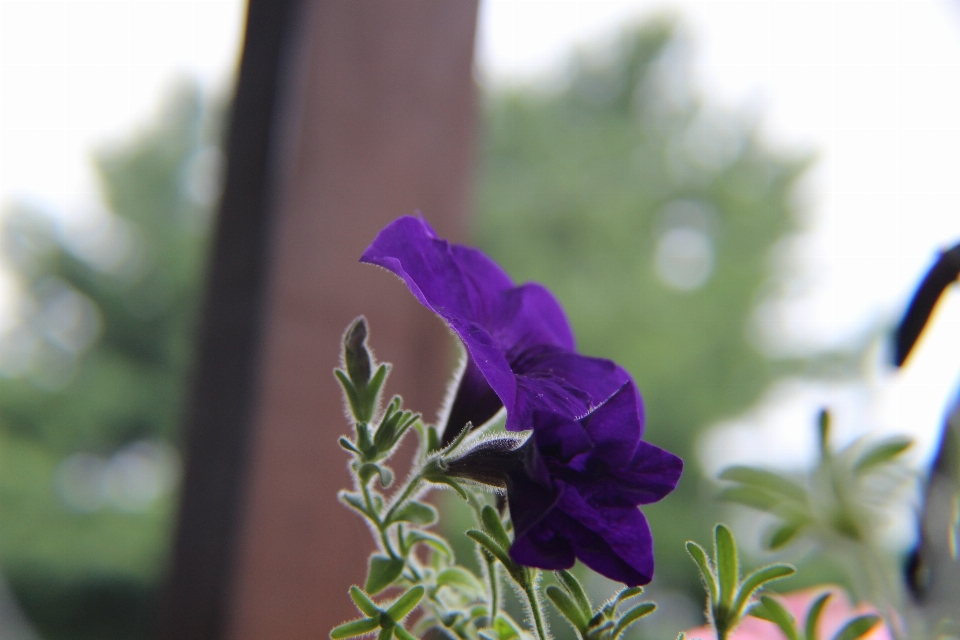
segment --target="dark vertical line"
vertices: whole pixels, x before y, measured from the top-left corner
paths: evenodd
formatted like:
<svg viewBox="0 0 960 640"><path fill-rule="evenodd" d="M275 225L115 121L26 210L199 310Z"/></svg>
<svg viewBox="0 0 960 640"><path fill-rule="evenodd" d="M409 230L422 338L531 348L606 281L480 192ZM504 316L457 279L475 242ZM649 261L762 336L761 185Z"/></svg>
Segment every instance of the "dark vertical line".
<svg viewBox="0 0 960 640"><path fill-rule="evenodd" d="M250 0L240 71L227 140L227 174L207 276L191 401L185 423L186 467L170 575L161 614L159 637L172 640L217 640L226 634L246 471L263 320L278 142L278 119L294 46L300 0Z"/></svg>

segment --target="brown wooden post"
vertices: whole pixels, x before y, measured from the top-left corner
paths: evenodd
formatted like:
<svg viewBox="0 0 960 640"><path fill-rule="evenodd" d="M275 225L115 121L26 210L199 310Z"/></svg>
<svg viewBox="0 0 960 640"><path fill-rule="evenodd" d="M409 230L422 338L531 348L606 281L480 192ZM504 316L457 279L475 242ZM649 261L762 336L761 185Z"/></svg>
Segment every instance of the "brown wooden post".
<svg viewBox="0 0 960 640"><path fill-rule="evenodd" d="M300 33L296 51L283 66L273 133L272 197L265 200L268 218L261 332L253 334L256 368L247 397L248 453L232 478L233 487L242 487L235 539L224 580L207 587L221 590L217 612L194 612L177 594L177 586L190 585L189 570L176 566L164 630L168 638L316 639L326 637L331 627L356 614L345 590L363 580L373 543L366 527L335 500L337 490L347 485L346 457L335 441L347 429L338 388L332 376L343 330L356 315L367 315L375 355L396 365L387 392L403 394L407 406L434 418L452 363L449 334L434 316L420 307L394 276L356 260L381 227L396 217L419 209L443 236L461 238L468 206L475 117L475 90L472 73L476 2L315 0L290 13ZM176 562L203 562L190 542L204 516L190 500L205 462L190 452ZM190 442L205 441L207 451L220 445L203 440L204 432L229 438L229 429L209 427L231 411L203 407L232 396L197 393ZM202 343L199 388L204 388L204 376L218 376L215 358L205 366ZM208 305L202 341L216 340L210 320L218 311ZM192 626L177 617L203 614L217 622Z"/></svg>

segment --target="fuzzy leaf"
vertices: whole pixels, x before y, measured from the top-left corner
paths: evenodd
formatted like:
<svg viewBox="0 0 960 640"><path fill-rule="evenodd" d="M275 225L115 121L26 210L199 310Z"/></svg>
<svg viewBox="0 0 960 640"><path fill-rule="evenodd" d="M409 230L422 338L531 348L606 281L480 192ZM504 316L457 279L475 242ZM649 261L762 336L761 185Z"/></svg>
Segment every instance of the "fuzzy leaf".
<svg viewBox="0 0 960 640"><path fill-rule="evenodd" d="M775 623L787 637L790 640L800 640L795 625L795 620L791 614L777 601L767 596L761 596L759 605L755 605L750 611L750 615Z"/></svg>
<svg viewBox="0 0 960 640"><path fill-rule="evenodd" d="M720 604L729 610L733 602L739 582L739 565L736 544L732 534L724 524L718 524L715 528L715 556L714 561L720 588Z"/></svg>
<svg viewBox="0 0 960 640"><path fill-rule="evenodd" d="M391 520L394 521L406 521L421 525L430 525L437 521L437 513L436 509L427 504L415 501L411 501L406 504L395 513Z"/></svg>
<svg viewBox="0 0 960 640"><path fill-rule="evenodd" d="M345 395L351 410L351 413L357 421L361 421L364 414L362 403L356 389L345 372L340 369L335 369L334 373L343 389Z"/></svg>
<svg viewBox="0 0 960 640"><path fill-rule="evenodd" d="M827 592L818 598L810 608L808 612L805 627L805 640L817 640L817 626L822 612L827 602L833 594Z"/></svg>
<svg viewBox="0 0 960 640"><path fill-rule="evenodd" d="M426 544L436 550L448 557L451 561L454 557L453 551L446 540L436 535L426 532L418 530L413 530L408 535L406 539L408 548L412 548L416 544L421 543Z"/></svg>
<svg viewBox="0 0 960 640"><path fill-rule="evenodd" d="M506 551L510 548L511 542L500 517L496 510L489 505L485 505L481 511L481 518L484 530Z"/></svg>
<svg viewBox="0 0 960 640"><path fill-rule="evenodd" d="M395 626L394 632L399 639L400 640L420 640L414 636L402 627L400 626Z"/></svg>
<svg viewBox="0 0 960 640"><path fill-rule="evenodd" d="M890 461L902 453L913 444L911 439L903 437L895 437L881 441L874 445L862 454L858 458L853 467L854 472L860 474L870 471L874 468Z"/></svg>
<svg viewBox="0 0 960 640"><path fill-rule="evenodd" d="M393 558L378 554L370 556L369 570L367 580L364 589L368 594L375 595L393 583L401 574L406 563L401 558Z"/></svg>
<svg viewBox="0 0 960 640"><path fill-rule="evenodd" d="M572 598L586 620L589 621L592 613L592 608L583 588L576 576L569 571L565 570L560 570L554 573L560 582ZM617 601L623 599L618 596Z"/></svg>
<svg viewBox="0 0 960 640"><path fill-rule="evenodd" d="M387 611L387 615L397 624L412 611L419 603L423 596L425 591L424 587L419 585L412 588L402 595L391 605Z"/></svg>
<svg viewBox="0 0 960 640"><path fill-rule="evenodd" d="M382 627L378 635L377 640L391 640L395 629L395 625L389 625L385 627Z"/></svg>
<svg viewBox="0 0 960 640"><path fill-rule="evenodd" d="M755 571L745 578L741 586L733 607L733 613L739 617L753 595L757 590L767 583L775 580L784 578L796 573L796 569L790 565L782 564L774 564L762 568Z"/></svg>
<svg viewBox="0 0 960 640"><path fill-rule="evenodd" d="M509 556L506 550L501 547L486 533L478 530L468 530L465 534L476 542L484 549L493 556L497 558L519 583L521 580L519 569Z"/></svg>
<svg viewBox="0 0 960 640"><path fill-rule="evenodd" d="M589 624L589 618L585 617L580 609L569 594L564 590L551 584L546 590L547 597L577 631L583 636Z"/></svg>
<svg viewBox="0 0 960 640"><path fill-rule="evenodd" d="M716 579L705 550L698 544L692 541L687 541L686 548L689 554L696 564L700 572L703 583L707 588L711 603L717 603L719 599L719 589Z"/></svg>
<svg viewBox="0 0 960 640"><path fill-rule="evenodd" d="M330 633L330 637L336 640L363 635L371 632L379 627L379 618L365 618L345 623L334 628Z"/></svg>
<svg viewBox="0 0 960 640"><path fill-rule="evenodd" d="M341 491L339 495L340 501L358 511L362 514L369 517L367 509L362 497L358 494L345 491Z"/></svg>
<svg viewBox="0 0 960 640"><path fill-rule="evenodd" d="M869 614L857 617L849 622L835 635L833 640L855 640L865 635L882 620L880 616Z"/></svg>
<svg viewBox="0 0 960 640"><path fill-rule="evenodd" d="M656 605L651 602L645 602L637 605L628 610L618 621L611 635L612 640L616 640L628 627L638 620L656 610Z"/></svg>
<svg viewBox="0 0 960 640"><path fill-rule="evenodd" d="M368 617L374 617L379 615L382 611L376 605L361 589L356 586L351 586L349 590L349 595L354 602L358 609Z"/></svg>

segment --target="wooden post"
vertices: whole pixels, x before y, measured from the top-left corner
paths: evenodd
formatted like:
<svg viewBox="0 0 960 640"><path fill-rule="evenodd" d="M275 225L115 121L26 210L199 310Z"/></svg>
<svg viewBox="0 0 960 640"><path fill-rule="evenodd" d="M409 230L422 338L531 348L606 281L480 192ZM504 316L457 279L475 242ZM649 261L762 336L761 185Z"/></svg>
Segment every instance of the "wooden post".
<svg viewBox="0 0 960 640"><path fill-rule="evenodd" d="M248 297L259 309L238 310L238 300L223 302L224 262L231 262L228 206L246 207L228 192L232 186L242 192L231 146L228 184L201 340L199 372L190 428L187 479L164 631L167 638L323 638L335 624L355 615L346 592L349 585L362 582L373 543L366 527L335 500L337 490L347 485L346 457L335 440L348 429L332 370L337 365L340 338L349 321L361 313L368 317L374 353L396 365L387 393L402 393L407 406L434 418L452 363L450 338L440 321L419 306L395 277L357 261L363 249L390 219L419 209L442 235L461 237L469 198L475 107L472 61L477 2L320 0L290 7L277 72L270 131L269 162L247 180L264 180L269 193L262 201L264 223L256 227L265 260L243 281L262 282L261 295ZM247 56L256 29L253 2L231 140L240 137L244 74L250 65L270 66ZM205 563L204 552L220 557L221 568L199 590L190 588L192 575L208 575L184 563ZM227 311L249 315L252 329L228 337L219 334ZM214 474L207 465L233 451ZM252 230L236 221L233 236ZM210 522L212 517L225 517L229 523ZM233 507L218 509L220 498ZM214 548L219 535L226 548Z"/></svg>

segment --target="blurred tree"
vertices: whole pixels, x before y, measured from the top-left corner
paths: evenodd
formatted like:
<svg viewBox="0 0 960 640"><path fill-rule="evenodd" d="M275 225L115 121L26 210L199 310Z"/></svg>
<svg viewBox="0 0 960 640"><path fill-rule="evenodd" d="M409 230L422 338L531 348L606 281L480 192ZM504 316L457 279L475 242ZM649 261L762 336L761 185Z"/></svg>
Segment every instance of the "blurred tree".
<svg viewBox="0 0 960 640"><path fill-rule="evenodd" d="M20 289L15 322L0 342L0 496L0 563L16 595L45 638L141 638L167 549L175 498L151 486L177 470L175 449L188 370L210 211L217 197L221 109L205 103L196 86L181 86L174 92L157 121L125 143L99 153L95 160L106 210L72 220L21 207L5 214L2 254Z"/></svg>
<svg viewBox="0 0 960 640"><path fill-rule="evenodd" d="M748 115L726 111L697 96L692 86L687 47L672 22L659 20L628 34L603 55L576 57L564 88L552 91L510 90L488 92L482 166L478 187L476 233L479 245L519 280L542 281L558 295L570 316L582 352L615 359L633 372L646 402L647 439L682 456L688 466L676 494L646 509L654 531L658 563L655 584L699 591L699 580L684 552L683 539L706 539L720 515L702 481L696 458L697 434L709 424L745 411L778 376L796 370L797 363L773 360L760 349L753 313L761 296L776 285L772 256L778 243L798 228L790 193L809 160L772 151L761 142Z"/></svg>

